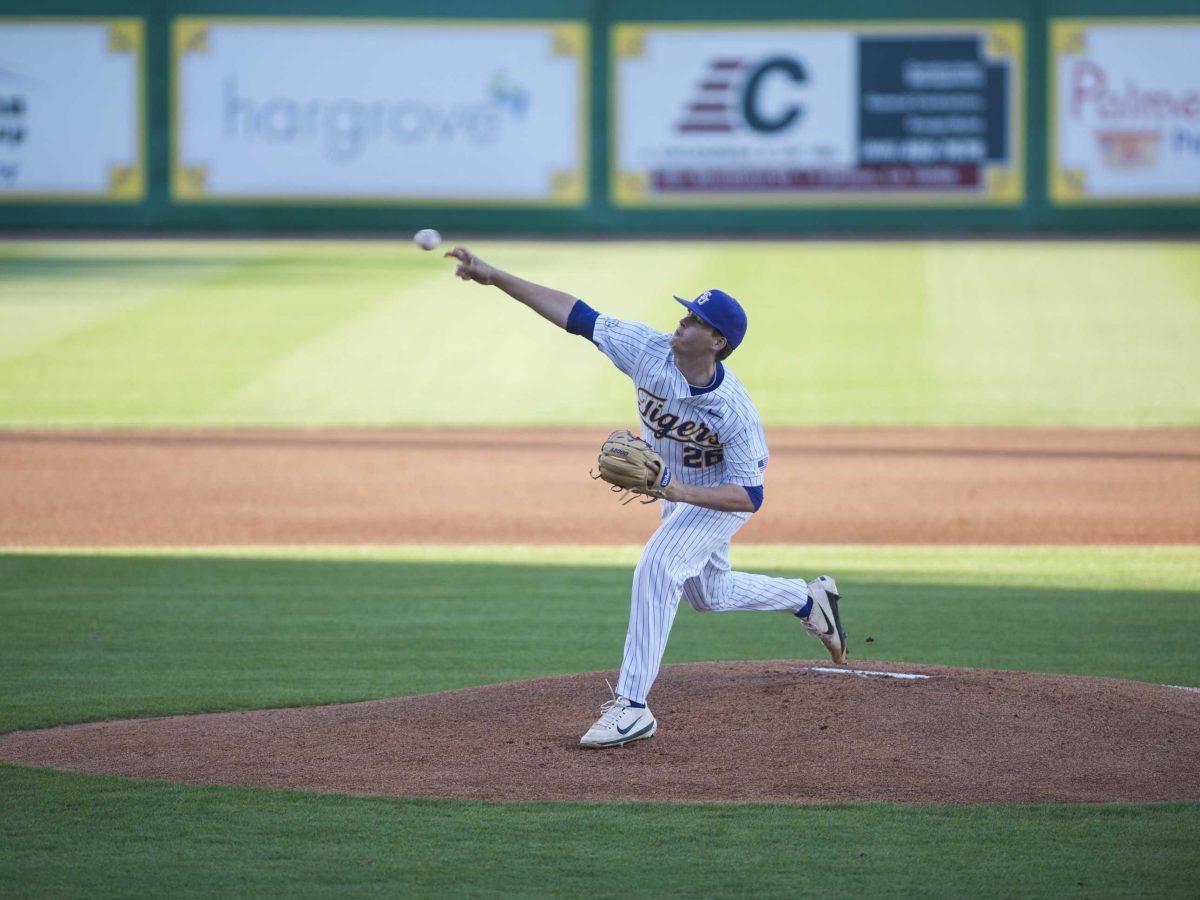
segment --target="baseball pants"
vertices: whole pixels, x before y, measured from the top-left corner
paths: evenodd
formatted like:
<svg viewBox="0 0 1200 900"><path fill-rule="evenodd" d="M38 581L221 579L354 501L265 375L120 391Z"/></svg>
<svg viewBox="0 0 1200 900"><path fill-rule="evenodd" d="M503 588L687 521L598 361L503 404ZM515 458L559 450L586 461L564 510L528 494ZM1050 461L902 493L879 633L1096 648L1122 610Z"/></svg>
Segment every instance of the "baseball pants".
<svg viewBox="0 0 1200 900"><path fill-rule="evenodd" d="M804 581L731 571L727 553L732 537L750 517L749 513L721 512L689 504L661 501L662 521L646 546L633 574L631 609L617 693L635 702L644 703L658 673L681 596L697 611L761 610L792 611L802 608L808 597Z"/></svg>

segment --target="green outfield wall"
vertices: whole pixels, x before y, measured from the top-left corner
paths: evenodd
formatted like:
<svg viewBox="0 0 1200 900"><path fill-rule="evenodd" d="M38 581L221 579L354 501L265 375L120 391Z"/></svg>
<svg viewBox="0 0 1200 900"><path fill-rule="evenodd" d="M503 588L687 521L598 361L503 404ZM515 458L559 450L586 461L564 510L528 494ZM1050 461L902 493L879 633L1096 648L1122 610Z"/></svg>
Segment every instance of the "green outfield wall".
<svg viewBox="0 0 1200 900"><path fill-rule="evenodd" d="M403 231L432 225L448 232L643 234L1142 234L1195 232L1200 224L1200 8L1193 2L937 0L916 3L750 0L735 7L715 2L516 0L511 4L300 0L93 0L8 1L0 21L0 229L142 233Z"/></svg>

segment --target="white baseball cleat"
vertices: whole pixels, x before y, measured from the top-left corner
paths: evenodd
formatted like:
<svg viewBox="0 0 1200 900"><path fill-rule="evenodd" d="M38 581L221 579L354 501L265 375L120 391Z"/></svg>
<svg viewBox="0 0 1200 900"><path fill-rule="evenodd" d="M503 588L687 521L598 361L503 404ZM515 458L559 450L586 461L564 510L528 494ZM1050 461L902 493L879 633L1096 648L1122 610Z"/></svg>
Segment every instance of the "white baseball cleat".
<svg viewBox="0 0 1200 900"><path fill-rule="evenodd" d="M807 631L817 637L827 648L834 663L844 664L847 653L847 638L841 623L838 605L840 598L835 581L831 576L823 575L807 584L808 592L813 601L809 616L800 616L798 610L795 614L801 621Z"/></svg>
<svg viewBox="0 0 1200 900"><path fill-rule="evenodd" d="M632 741L649 738L656 732L657 722L648 707L633 707L627 698L614 695L613 699L606 701L602 705L602 715L581 739L580 746L586 748L600 748L619 747Z"/></svg>

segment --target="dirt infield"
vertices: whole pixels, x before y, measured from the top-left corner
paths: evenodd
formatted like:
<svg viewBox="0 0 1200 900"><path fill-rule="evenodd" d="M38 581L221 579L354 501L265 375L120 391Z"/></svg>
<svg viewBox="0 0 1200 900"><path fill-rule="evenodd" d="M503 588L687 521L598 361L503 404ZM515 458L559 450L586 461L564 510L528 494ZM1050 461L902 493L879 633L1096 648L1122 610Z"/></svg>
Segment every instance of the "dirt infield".
<svg viewBox="0 0 1200 900"><path fill-rule="evenodd" d="M540 430L0 432L0 545L150 545L368 543L642 543L656 523L653 507L623 508L586 474L602 436L596 429ZM796 543L1018 544L1160 544L1200 542L1200 430L884 429L772 429L765 507L738 535L738 541Z"/></svg>
<svg viewBox="0 0 1200 900"><path fill-rule="evenodd" d="M651 704L661 723L655 738L611 751L586 751L576 746L604 694L602 672L356 704L97 723L0 736L0 760L72 770L181 781L386 796L444 796L503 800L817 802L893 801L911 803L1157 801L1200 798L1200 695L1160 686L1103 679L859 662L858 667L929 674L928 681L906 681L811 672L809 667L828 663L791 661L707 663L666 667Z"/></svg>

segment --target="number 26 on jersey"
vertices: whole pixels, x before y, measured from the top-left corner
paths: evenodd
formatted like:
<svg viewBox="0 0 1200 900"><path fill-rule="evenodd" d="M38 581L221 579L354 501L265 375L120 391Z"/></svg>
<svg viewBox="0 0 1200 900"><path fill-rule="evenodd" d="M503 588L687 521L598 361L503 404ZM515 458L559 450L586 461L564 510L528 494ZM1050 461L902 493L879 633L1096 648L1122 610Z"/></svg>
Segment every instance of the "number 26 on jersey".
<svg viewBox="0 0 1200 900"><path fill-rule="evenodd" d="M682 465L687 468L704 468L719 464L723 459L723 448L703 448L696 446L689 446L682 449Z"/></svg>

